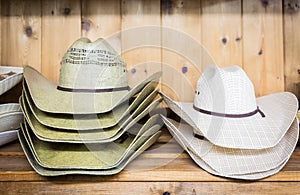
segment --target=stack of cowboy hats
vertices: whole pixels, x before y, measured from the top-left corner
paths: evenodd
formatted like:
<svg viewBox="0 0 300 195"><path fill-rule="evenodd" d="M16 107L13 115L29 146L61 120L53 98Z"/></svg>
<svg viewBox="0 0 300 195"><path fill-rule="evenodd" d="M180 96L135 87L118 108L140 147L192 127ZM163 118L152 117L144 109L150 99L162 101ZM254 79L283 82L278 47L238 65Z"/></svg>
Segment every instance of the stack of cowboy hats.
<svg viewBox="0 0 300 195"><path fill-rule="evenodd" d="M15 103L7 103L3 104L0 104L0 146L1 146L17 139L17 132L20 127L20 123L23 119L23 115L20 109L20 108L19 104ZM0 66L0 96L11 90L22 80L23 76L23 68L18 67L6 66Z"/></svg>
<svg viewBox="0 0 300 195"><path fill-rule="evenodd" d="M203 169L212 174L225 177L232 178L252 180L264 178L279 172L285 165L289 159L297 143L299 132L299 127L298 120L296 116L298 107L298 100L292 93L286 92L277 93L256 98L253 85L243 70L237 66L233 66L222 68L213 65L206 68L197 83L197 87L195 94L194 102L177 102L164 95L164 99L172 111L176 113L180 119L174 120L163 116L163 119L170 132L196 163Z"/></svg>
<svg viewBox="0 0 300 195"><path fill-rule="evenodd" d="M19 133L20 142L32 167L41 175L50 176L70 174L84 174L107 175L118 173L132 160L156 141L159 136L162 122L158 114L150 117L149 112L155 109L162 100L156 89L161 73L159 72L152 75L132 88L128 87L126 65L124 61L106 41L102 39L92 42L86 38L81 38L73 43L63 57L58 85L46 79L36 70L28 66L24 68L23 93L19 101L25 118Z"/></svg>

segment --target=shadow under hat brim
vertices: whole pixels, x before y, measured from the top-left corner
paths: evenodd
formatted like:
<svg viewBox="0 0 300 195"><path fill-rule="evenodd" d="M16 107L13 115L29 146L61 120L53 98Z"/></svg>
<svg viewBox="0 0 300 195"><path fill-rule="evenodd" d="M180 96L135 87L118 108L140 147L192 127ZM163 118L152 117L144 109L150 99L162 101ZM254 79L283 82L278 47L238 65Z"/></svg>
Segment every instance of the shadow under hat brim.
<svg viewBox="0 0 300 195"><path fill-rule="evenodd" d="M158 81L162 73L160 72L155 73L146 79L141 82L130 90L108 92L94 93L69 92L57 90L57 84L54 83L46 79L46 78L33 68L27 65L24 69L24 77L26 82L28 86L29 91L34 103L39 110L46 112L53 113L76 114L91 114L104 113L110 111L120 104L136 94L143 89L145 85L151 81L157 80Z"/></svg>
<svg viewBox="0 0 300 195"><path fill-rule="evenodd" d="M78 131L104 128L108 128L117 125L121 120L132 112L140 106L153 100L157 93L155 90L158 84L157 82L151 81L144 87L140 93L136 96L132 102L124 102L109 112L97 114L76 115L72 114L57 114L44 112L35 107L31 97L30 97L26 83L24 81L24 88L22 96L23 104L27 104L30 109L27 109L27 112L31 112L40 123L48 127L69 130L80 130ZM147 99L151 99L150 101Z"/></svg>
<svg viewBox="0 0 300 195"><path fill-rule="evenodd" d="M164 99L170 109L183 119L194 128L194 133L205 136L208 140L214 144L222 147L246 149L261 149L273 147L278 144L289 128L294 120L295 119L298 107L298 101L294 94L287 92L281 92L257 98L257 105L265 115L263 118L259 113L249 117L237 118L229 118L209 115L201 113L195 110L192 102L177 102L164 95Z"/></svg>
<svg viewBox="0 0 300 195"><path fill-rule="evenodd" d="M21 67L3 66L0 66L0 75L3 74L7 73L11 71L15 72L17 74L14 74L0 81L0 95L4 94L6 92L12 88L16 85L22 80L23 76L23 68Z"/></svg>
<svg viewBox="0 0 300 195"><path fill-rule="evenodd" d="M184 140L183 137L179 136L177 129L170 126L169 124L168 128L170 133L181 146L189 155L196 164L204 170L211 174L218 176L230 178L235 179L251 180L255 180L262 179L268 177L277 173L285 166L288 161L290 157L289 155L284 162L277 167L276 168L260 172L245 174L237 174L227 175L223 173L220 173L215 170L211 167L202 159L190 148L188 146ZM165 122L166 121L170 120L168 119L163 117Z"/></svg>
<svg viewBox="0 0 300 195"><path fill-rule="evenodd" d="M50 143L41 141L33 135L29 127L25 124L21 125L21 130L35 158L40 165L46 168L67 169L108 169L116 167L120 165L120 163L134 152L154 134L158 132L162 125L162 123L158 123L154 120L149 120L142 126L136 126L130 131L136 134L128 134L128 136L125 140L102 144L64 144Z"/></svg>
<svg viewBox="0 0 300 195"><path fill-rule="evenodd" d="M279 143L275 146L271 148L258 150L240 149L225 148L217 146L213 144L207 140L194 137L193 132L193 128L187 124L179 123L171 119L164 118L164 121L168 128L175 133L192 152L203 160L211 167L218 172L227 175L237 175L255 173L264 171L276 168L286 160L293 152L297 142L299 134L298 120L295 118L291 126L285 135Z"/></svg>

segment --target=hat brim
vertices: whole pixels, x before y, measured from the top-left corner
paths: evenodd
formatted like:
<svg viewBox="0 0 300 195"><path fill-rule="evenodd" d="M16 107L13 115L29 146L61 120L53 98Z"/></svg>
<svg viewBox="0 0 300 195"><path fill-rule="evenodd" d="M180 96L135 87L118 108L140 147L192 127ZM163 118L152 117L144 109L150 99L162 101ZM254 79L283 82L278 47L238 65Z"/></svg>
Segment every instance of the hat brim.
<svg viewBox="0 0 300 195"><path fill-rule="evenodd" d="M130 156L122 161L119 166L111 169L101 170L97 170L75 169L69 169L65 170L57 169L51 169L45 168L41 166L38 164L36 159L32 152L31 148L26 141L25 137L21 131L20 132L19 130L18 135L21 145L28 160L33 169L39 174L43 176L57 176L75 174L99 175L112 175L116 174L120 172L132 161L139 155L148 148L156 142L156 141L159 137L161 133L161 131L159 131L153 135L140 147Z"/></svg>
<svg viewBox="0 0 300 195"><path fill-rule="evenodd" d="M170 98L163 94L164 100L170 108L173 111L193 127L196 134L202 135L214 144L222 147L246 149L260 149L273 147L277 145L291 125L296 115L298 107L298 100L292 93L286 92L282 92L257 98L257 104L261 111L262 110L266 117L262 117L259 113L249 117L239 118L229 118L209 115L201 113L195 110L192 102L180 102L172 101Z"/></svg>
<svg viewBox="0 0 300 195"><path fill-rule="evenodd" d="M164 122L171 133L177 137L188 151L192 152L194 156L201 158L207 165L220 174L229 176L232 175L240 175L256 173L260 173L265 171L274 170L286 161L290 157L296 146L299 134L298 120L295 118L291 126L286 134L278 144L272 148L257 150L224 148L214 145L207 140L202 140L193 136L193 129L190 125L177 122L177 121L163 117Z"/></svg>
<svg viewBox="0 0 300 195"><path fill-rule="evenodd" d="M0 66L0 75L3 74L7 73L11 71L15 72L17 74L14 74L0 81L0 95L4 94L6 92L12 88L16 85L22 80L23 76L23 69L22 67L4 66Z"/></svg>
<svg viewBox="0 0 300 195"><path fill-rule="evenodd" d="M10 130L8 131L0 132L0 146L1 146L8 143L13 141L17 139L18 138L17 134L18 130Z"/></svg>
<svg viewBox="0 0 300 195"><path fill-rule="evenodd" d="M119 138L122 134L134 125L143 118L150 112L158 106L162 100L162 97L148 104L146 108L143 107L147 105L145 103L141 106L131 115L126 118L116 126L105 129L92 130L88 131L66 131L58 129L51 128L43 125L39 123L30 111L25 111L27 110L26 105L22 107L23 111L26 121L31 128L35 135L41 140L51 142L77 143L105 143L114 141Z"/></svg>
<svg viewBox="0 0 300 195"><path fill-rule="evenodd" d="M38 163L42 166L46 168L63 169L110 169L119 166L122 161L130 156L135 151L154 134L161 128L161 124L156 124L146 125L140 128L140 126L137 135L129 134L125 140L118 140L114 142L103 144L67 144L59 143L61 144L54 143L44 142L35 137L30 128L27 124L21 126L21 130L32 150L33 155L35 156Z"/></svg>
<svg viewBox="0 0 300 195"><path fill-rule="evenodd" d="M20 111L19 112L21 111L20 106L19 104L15 103L7 103L5 104L1 104L0 107L0 115L3 114L11 112L16 112Z"/></svg>
<svg viewBox="0 0 300 195"><path fill-rule="evenodd" d="M150 99L155 97L157 93L155 89L159 83L152 81L146 85L140 93L136 96L132 102L125 102L118 106L110 112L98 114L79 115L67 114L56 114L44 112L39 110L34 104L31 97L29 96L25 82L24 84L23 97L24 101L29 105L31 111L37 120L42 124L49 127L61 129L72 130L87 130L112 127L116 125L125 117L131 112L134 112L135 109L142 104L150 102L148 101L143 101L146 99Z"/></svg>
<svg viewBox="0 0 300 195"><path fill-rule="evenodd" d="M252 180L257 180L265 178L273 175L279 172L285 165L288 161L289 157L281 164L277 167L269 170L256 173L245 174L237 175L239 174L227 175L218 172L211 167L203 160L198 156L195 153L195 152L188 148L187 147L183 140L176 132L177 131L170 127L169 131L170 133L174 138L189 155L196 164L201 168L211 174L218 176L235 179Z"/></svg>
<svg viewBox="0 0 300 195"><path fill-rule="evenodd" d="M13 111L11 112L0 114L0 132L10 130L14 130L19 128L20 126L20 124L23 120L23 116L22 112L18 111Z"/></svg>
<svg viewBox="0 0 300 195"><path fill-rule="evenodd" d="M30 95L32 98L34 103L38 109L42 111L51 113L78 114L95 114L108 112L110 111L120 104L136 94L143 89L146 84L152 81L158 81L162 73L160 72L155 73L143 81L138 84L129 91L126 90L122 91L118 91L98 93L64 92L66 91L57 90L57 84L54 83L48 80L42 75L37 71L31 67L27 66L24 69L24 77L27 84Z"/></svg>

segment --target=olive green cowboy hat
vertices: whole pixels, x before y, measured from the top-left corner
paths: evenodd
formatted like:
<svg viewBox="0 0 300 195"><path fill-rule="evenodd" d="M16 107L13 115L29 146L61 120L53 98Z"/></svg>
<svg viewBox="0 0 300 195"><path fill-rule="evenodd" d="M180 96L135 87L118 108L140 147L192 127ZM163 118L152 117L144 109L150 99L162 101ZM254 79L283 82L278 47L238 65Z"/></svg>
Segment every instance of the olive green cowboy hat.
<svg viewBox="0 0 300 195"><path fill-rule="evenodd" d="M149 106L144 104L154 100L150 98L156 96L157 92L154 91L158 83L154 81L150 81L135 98L131 98L129 102L124 103L118 106L111 111L105 113L95 114L78 115L70 114L63 114L49 113L41 111L35 106L26 86L25 81L24 83L23 94L22 94L24 102L31 108L26 111L30 111L34 116L38 122L47 127L69 130L90 130L95 129L106 128L114 126L118 124L123 118L128 116L132 112L133 112L139 107L145 107Z"/></svg>
<svg viewBox="0 0 300 195"><path fill-rule="evenodd" d="M31 111L29 107L27 102L23 100L24 95L20 100L22 109L26 120L25 121L31 128L34 134L41 140L51 142L81 143L100 143L109 142L113 141L117 139L126 131L139 121L159 105L163 98L159 98L153 101L158 92L157 91L153 91L134 112L124 118L119 124L112 127L107 128L103 128L91 130L79 131L59 129L48 127L43 125L36 119L34 115Z"/></svg>
<svg viewBox="0 0 300 195"><path fill-rule="evenodd" d="M29 126L25 124L21 125L21 130L36 160L42 167L58 169L110 169L119 166L121 162L141 147L141 145L147 141L151 136L159 131L163 123L158 121L159 117L154 115L155 120L148 120L141 128L140 125L133 126L130 130L131 133L124 134L125 136L113 142L103 144L99 143L87 144L55 143L41 141L33 134Z"/></svg>
<svg viewBox="0 0 300 195"><path fill-rule="evenodd" d="M18 135L21 145L28 160L33 169L39 174L43 176L56 176L74 174L100 175L112 175L116 174L120 172L132 161L139 155L153 144L154 144L159 137L162 131L158 131L158 132L154 134L135 151L120 163L119 166L109 169L104 169L106 170L100 169L96 170L78 169L64 169L66 170L58 169L51 169L42 167L37 161L36 157L33 154L32 149L27 142L25 137L21 130L20 132L19 130Z"/></svg>
<svg viewBox="0 0 300 195"><path fill-rule="evenodd" d="M29 93L36 107L42 111L52 113L79 114L93 114L102 113L110 111L136 94L143 89L146 84L154 80L158 80L161 76L161 72L155 73L133 87L128 86L126 63L108 43L103 39L99 39L93 42L86 38L81 38L72 44L63 57L60 72L59 81L58 85L48 80L32 67L28 66L24 67L24 78L28 87Z"/></svg>

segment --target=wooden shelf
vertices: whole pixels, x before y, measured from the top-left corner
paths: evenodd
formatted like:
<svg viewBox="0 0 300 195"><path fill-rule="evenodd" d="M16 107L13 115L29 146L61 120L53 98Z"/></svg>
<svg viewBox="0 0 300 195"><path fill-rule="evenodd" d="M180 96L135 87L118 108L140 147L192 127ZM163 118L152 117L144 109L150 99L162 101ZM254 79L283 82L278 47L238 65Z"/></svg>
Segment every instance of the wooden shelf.
<svg viewBox="0 0 300 195"><path fill-rule="evenodd" d="M233 180L214 176L206 172L199 168L172 138L165 130L163 134L158 141L158 142L132 162L120 173L116 175L108 176L73 175L54 177L44 177L39 175L31 168L21 147L18 141L0 148L0 194L33 193L85 193L89 192L101 194L162 194L165 192L170 192L170 194L186 194L239 192L240 193L261 193L262 191L266 193L291 193L296 194L298 189L300 178L300 147L298 146L284 169L274 176L255 182L249 182L237 180Z"/></svg>

